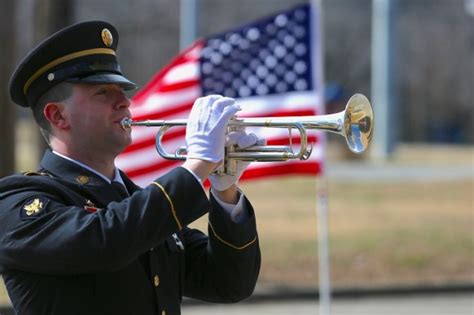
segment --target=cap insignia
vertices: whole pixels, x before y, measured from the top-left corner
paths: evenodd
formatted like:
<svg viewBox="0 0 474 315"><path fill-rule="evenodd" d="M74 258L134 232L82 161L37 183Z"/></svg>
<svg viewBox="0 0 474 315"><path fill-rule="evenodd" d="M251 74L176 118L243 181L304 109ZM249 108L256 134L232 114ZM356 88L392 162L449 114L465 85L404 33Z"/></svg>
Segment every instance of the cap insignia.
<svg viewBox="0 0 474 315"><path fill-rule="evenodd" d="M104 28L101 33L102 40L103 42L107 47L111 47L113 43L113 37L111 32L106 28Z"/></svg>
<svg viewBox="0 0 474 315"><path fill-rule="evenodd" d="M53 81L55 77L54 73L49 73L47 77L47 78L49 81Z"/></svg>
<svg viewBox="0 0 474 315"><path fill-rule="evenodd" d="M79 175L76 179L77 182L81 184L87 184L90 180L90 178L88 176L84 175Z"/></svg>

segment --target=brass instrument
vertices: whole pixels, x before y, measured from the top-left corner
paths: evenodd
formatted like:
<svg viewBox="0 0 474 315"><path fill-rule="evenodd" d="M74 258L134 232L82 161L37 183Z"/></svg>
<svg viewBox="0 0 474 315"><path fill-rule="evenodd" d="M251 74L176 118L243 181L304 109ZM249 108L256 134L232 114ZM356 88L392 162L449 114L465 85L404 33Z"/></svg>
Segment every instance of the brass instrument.
<svg viewBox="0 0 474 315"><path fill-rule="evenodd" d="M254 127L283 128L289 129L290 137L290 145L286 146L271 145L257 146L241 149L235 146L226 147L224 165L218 173L231 174L235 171L235 160L254 161L286 161L290 159L306 160L311 156L312 146L308 144L306 129L327 131L338 134L344 137L350 150L355 153L361 153L366 150L372 137L374 124L372 107L368 99L363 94L355 94L349 100L344 111L335 114L311 116L270 117L248 118L233 117L228 124L228 133L239 126ZM184 126L188 123L186 119L166 120L152 120L136 121L126 118L121 123L123 128L130 128L134 126L160 127L156 137L156 149L161 157L171 160L186 160L186 147L180 147L173 153L168 153L163 149L162 140L164 134L169 128L177 126ZM295 153L291 142L291 129L297 129L301 140L299 148Z"/></svg>

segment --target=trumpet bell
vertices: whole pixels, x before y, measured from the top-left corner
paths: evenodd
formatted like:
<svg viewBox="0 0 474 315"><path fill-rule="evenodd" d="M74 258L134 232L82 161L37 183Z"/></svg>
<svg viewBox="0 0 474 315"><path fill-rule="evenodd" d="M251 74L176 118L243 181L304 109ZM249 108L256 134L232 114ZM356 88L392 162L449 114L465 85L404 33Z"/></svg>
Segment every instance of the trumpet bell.
<svg viewBox="0 0 474 315"><path fill-rule="evenodd" d="M373 112L370 102L363 94L356 94L351 97L346 106L344 113L344 136L346 139L347 144L350 150L355 153L361 153L366 150L372 138L374 125Z"/></svg>

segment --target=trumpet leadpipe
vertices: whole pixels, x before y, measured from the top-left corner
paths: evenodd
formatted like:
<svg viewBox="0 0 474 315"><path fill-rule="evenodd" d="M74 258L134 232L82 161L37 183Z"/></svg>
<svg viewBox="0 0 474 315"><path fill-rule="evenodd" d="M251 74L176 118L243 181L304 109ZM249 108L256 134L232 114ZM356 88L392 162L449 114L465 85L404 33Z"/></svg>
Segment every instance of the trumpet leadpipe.
<svg viewBox="0 0 474 315"><path fill-rule="evenodd" d="M183 119L169 120L143 120L139 121L133 120L130 118L126 118L122 119L121 124L122 128L130 128L133 126L155 127L172 126L184 126L187 124L187 120Z"/></svg>

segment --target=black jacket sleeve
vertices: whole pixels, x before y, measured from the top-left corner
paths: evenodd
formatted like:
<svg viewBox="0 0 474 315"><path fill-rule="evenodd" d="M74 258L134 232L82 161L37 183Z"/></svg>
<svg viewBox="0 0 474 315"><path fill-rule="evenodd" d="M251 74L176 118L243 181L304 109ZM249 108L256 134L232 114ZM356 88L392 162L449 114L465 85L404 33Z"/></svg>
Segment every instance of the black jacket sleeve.
<svg viewBox="0 0 474 315"><path fill-rule="evenodd" d="M62 274L92 273L119 269L138 257L142 253L163 241L169 236L207 212L210 206L207 198L201 186L190 173L181 168L177 168L144 189L136 192L128 198L120 202L111 202L107 206L92 213L86 210L85 200L78 199L76 193L53 178L46 176L12 176L0 181L0 264L7 268L37 273Z"/></svg>
<svg viewBox="0 0 474 315"><path fill-rule="evenodd" d="M260 268L261 260L254 211L247 199L245 199L245 207L249 214L249 218L244 222L235 224L211 195L212 208L209 214L209 220L208 237L196 230L187 230L184 235L186 246L186 268L184 288L184 295L210 302L237 302L251 295L255 287Z"/></svg>

